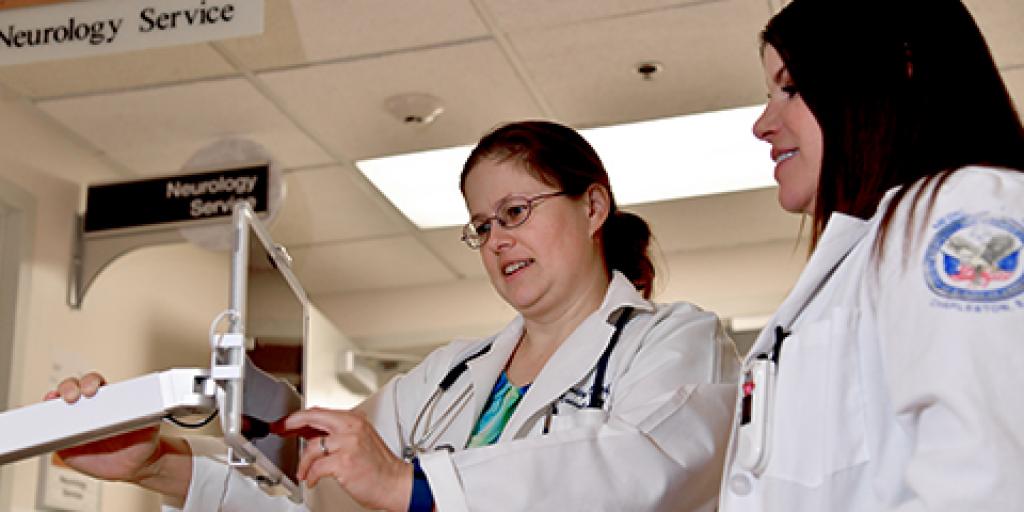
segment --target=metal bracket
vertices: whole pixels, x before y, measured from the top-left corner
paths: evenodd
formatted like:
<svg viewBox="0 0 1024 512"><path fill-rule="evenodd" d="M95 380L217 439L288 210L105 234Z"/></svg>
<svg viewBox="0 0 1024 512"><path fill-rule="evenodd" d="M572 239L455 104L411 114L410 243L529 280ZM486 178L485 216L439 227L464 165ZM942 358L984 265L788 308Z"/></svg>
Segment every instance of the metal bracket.
<svg viewBox="0 0 1024 512"><path fill-rule="evenodd" d="M131 230L85 233L83 227L84 217L78 213L75 217L74 238L72 245L72 254L68 278L68 287L67 304L74 309L80 309L86 292L99 273L103 271L113 260L135 249L152 245L180 242L185 240L177 226L164 229Z"/></svg>

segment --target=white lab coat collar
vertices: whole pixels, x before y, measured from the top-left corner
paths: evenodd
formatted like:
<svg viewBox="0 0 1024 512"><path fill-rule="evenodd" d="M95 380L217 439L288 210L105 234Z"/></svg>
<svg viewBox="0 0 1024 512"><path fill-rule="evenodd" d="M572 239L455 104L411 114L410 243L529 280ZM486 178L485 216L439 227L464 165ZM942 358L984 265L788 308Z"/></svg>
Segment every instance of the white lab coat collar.
<svg viewBox="0 0 1024 512"><path fill-rule="evenodd" d="M774 326L791 327L803 308L818 289L823 280L828 278L829 274L867 233L870 225L869 221L834 211L814 251L792 291L778 309L771 323L763 329L747 357L749 359L770 349L774 341ZM882 202L883 206L887 202L894 190L890 190Z"/></svg>
<svg viewBox="0 0 1024 512"><path fill-rule="evenodd" d="M653 305L639 294L631 282L619 272L614 272L603 302L599 309L585 319L569 337L565 339L545 365L516 409L502 434L501 439L515 438L522 434L521 430L538 412L542 412L570 388L580 382L596 365L614 330L612 321L617 319L616 312L625 307L631 306L638 310L653 311Z"/></svg>
<svg viewBox="0 0 1024 512"><path fill-rule="evenodd" d="M618 271L614 271L604 300L598 310L586 318L576 330L564 341L541 371L506 426L501 438L517 435L518 431L532 416L558 398L568 389L579 382L596 364L615 328L610 322L617 311L626 306L632 306L635 310L653 311L654 306L641 295L627 278ZM497 377L505 367L522 334L524 323L523 315L518 315L503 330L494 336L491 348L486 354L468 362L468 368L474 391L472 411L468 411L451 427L457 439L468 439L471 430L483 410Z"/></svg>
<svg viewBox="0 0 1024 512"><path fill-rule="evenodd" d="M616 270L612 274L612 278L604 300L598 310L599 315L603 317L607 322L612 323L612 315L620 309L624 307L630 306L637 310L649 311L654 311L654 306L650 301L646 300L630 281L620 272Z"/></svg>
<svg viewBox="0 0 1024 512"><path fill-rule="evenodd" d="M468 363L468 368L473 388L473 395L472 410L465 414L460 415L460 419L454 427L457 439L468 439L472 429L480 415L485 405L498 376L503 370L516 347L523 331L524 320L522 315L517 315L507 326L494 337L490 350L484 355L473 360Z"/></svg>

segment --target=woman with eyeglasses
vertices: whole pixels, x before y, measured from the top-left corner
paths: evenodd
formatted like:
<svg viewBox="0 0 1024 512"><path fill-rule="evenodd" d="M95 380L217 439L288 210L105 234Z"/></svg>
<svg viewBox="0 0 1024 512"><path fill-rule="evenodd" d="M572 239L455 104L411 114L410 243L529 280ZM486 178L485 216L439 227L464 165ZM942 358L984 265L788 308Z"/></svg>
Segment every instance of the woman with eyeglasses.
<svg viewBox="0 0 1024 512"><path fill-rule="evenodd" d="M310 487L322 479L334 479L364 507L389 511L538 510L638 511L649 510L714 510L739 368L734 344L721 332L718 317L687 303L662 305L651 302L655 269L648 255L650 232L645 220L617 208L605 169L594 150L575 130L543 120L502 125L481 140L464 166L460 185L472 220L463 228L463 242L477 252L497 293L519 313L502 331L484 339L455 342L435 351L407 375L395 379L353 411L313 409L294 414L283 425L290 431L315 429L323 434L308 441L298 473ZM200 449L165 440L155 452L149 443L123 478L179 498L187 511L207 510L219 502L223 510L254 511L305 510L280 498L269 498L243 477L228 476L226 467L199 453ZM87 462L66 452L67 463L97 473ZM100 379L93 375L80 385L86 394L93 393ZM60 387L65 396L77 394L79 383L71 380Z"/></svg>

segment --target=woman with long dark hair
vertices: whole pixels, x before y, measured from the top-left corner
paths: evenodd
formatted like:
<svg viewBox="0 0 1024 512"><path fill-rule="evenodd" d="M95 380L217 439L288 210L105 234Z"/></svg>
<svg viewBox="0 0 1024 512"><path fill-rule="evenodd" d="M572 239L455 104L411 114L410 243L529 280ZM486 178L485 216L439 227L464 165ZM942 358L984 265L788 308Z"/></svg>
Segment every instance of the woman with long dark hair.
<svg viewBox="0 0 1024 512"><path fill-rule="evenodd" d="M762 34L762 53L769 94L767 106L753 128L757 137L770 143L782 207L811 217L813 252L800 279L746 359L721 496L722 511L816 511L1020 510L1024 505L1024 415L1017 377L1024 368L1024 261L1024 130L977 25L960 0L868 0L855 2L793 1L772 18Z"/></svg>

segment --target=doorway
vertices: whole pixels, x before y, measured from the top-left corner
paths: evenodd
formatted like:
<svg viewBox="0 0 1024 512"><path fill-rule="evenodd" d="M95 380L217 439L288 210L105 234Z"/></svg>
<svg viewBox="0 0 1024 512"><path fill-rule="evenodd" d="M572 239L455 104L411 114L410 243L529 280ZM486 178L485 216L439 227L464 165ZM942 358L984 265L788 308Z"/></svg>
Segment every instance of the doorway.
<svg viewBox="0 0 1024 512"><path fill-rule="evenodd" d="M16 324L19 317L19 299L25 296L23 288L26 284L23 278L24 263L28 261L32 226L34 219L34 200L27 192L0 178L0 410L6 410L15 402L14 397L20 377L18 367L15 363L17 340ZM6 468L0 468L0 510L10 510L12 493L11 486L11 472Z"/></svg>

